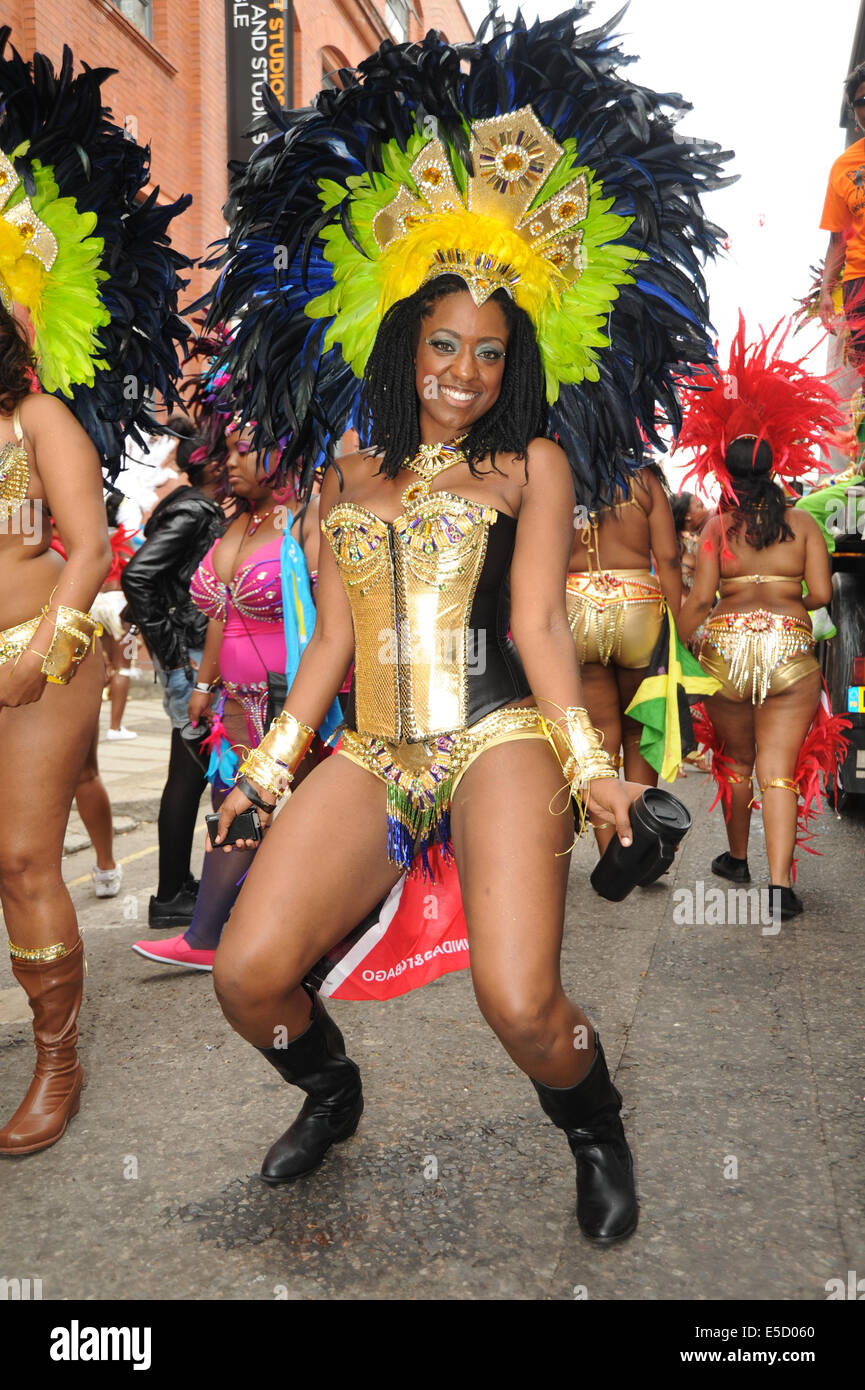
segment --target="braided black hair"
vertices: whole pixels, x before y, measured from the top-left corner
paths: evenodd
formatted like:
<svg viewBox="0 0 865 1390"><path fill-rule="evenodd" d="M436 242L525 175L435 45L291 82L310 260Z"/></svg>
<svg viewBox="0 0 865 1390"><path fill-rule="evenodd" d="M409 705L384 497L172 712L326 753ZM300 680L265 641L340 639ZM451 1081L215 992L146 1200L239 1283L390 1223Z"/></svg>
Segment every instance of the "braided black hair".
<svg viewBox="0 0 865 1390"><path fill-rule="evenodd" d="M360 433L362 441L384 455L380 470L385 477L395 477L404 463L416 455L421 444L414 358L421 323L441 297L467 290L464 280L448 273L394 304L383 317L365 370L360 399ZM490 296L504 312L509 334L500 394L489 412L472 424L462 447L473 475L478 476L477 462L489 456L494 469L496 452L506 452L524 458L531 439L546 434L547 412L542 365L534 329L529 316L501 289Z"/></svg>
<svg viewBox="0 0 865 1390"><path fill-rule="evenodd" d="M755 549L760 550L779 541L793 539L794 534L786 519L787 502L783 490L771 479L772 451L765 439L761 441L755 455L753 438L747 436L733 440L726 451L725 461L738 502L721 501L720 509L732 517L727 536L736 538L744 525L746 542Z"/></svg>

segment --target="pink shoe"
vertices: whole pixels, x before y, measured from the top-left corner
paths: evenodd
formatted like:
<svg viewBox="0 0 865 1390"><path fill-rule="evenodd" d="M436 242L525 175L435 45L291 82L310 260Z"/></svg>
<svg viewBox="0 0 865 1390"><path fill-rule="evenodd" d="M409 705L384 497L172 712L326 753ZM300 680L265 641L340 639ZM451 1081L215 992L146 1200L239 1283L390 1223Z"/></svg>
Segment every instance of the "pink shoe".
<svg viewBox="0 0 865 1390"><path fill-rule="evenodd" d="M215 950L195 950L187 944L182 934L175 937L155 942L143 940L134 944L131 949L153 962L182 966L187 968L212 972Z"/></svg>

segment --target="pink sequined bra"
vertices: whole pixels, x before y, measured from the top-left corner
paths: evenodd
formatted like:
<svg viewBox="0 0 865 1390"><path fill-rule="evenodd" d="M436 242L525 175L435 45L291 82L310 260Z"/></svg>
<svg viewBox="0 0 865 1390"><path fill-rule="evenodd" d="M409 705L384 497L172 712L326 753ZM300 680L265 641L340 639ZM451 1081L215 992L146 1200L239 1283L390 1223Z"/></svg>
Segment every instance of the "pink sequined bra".
<svg viewBox="0 0 865 1390"><path fill-rule="evenodd" d="M201 562L191 580L190 591L194 603L207 617L230 622L234 609L241 619L264 624L281 623L283 614L280 575L280 554L282 538L278 537L267 542L242 565L230 584L226 585L216 573L213 564L214 544Z"/></svg>

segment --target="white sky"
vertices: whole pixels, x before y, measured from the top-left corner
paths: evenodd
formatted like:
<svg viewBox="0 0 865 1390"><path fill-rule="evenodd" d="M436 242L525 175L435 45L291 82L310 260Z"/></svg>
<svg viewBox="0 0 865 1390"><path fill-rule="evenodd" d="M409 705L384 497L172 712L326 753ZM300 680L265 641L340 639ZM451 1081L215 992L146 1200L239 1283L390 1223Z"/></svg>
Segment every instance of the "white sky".
<svg viewBox="0 0 865 1390"><path fill-rule="evenodd" d="M823 257L829 234L818 230L830 164L844 148L845 135L839 124L843 80L846 76L859 5L857 0L726 0L707 5L698 0L633 0L618 26L624 50L641 56L627 71L643 85L680 93L694 106L677 127L684 133L708 138L735 152L726 169L741 176L738 182L706 198L707 215L727 231L731 245L725 257L707 268L711 312L723 362L742 307L750 333L760 324L768 328L792 310L811 285L809 269ZM566 8L562 0L529 0L521 7L526 20L554 15ZM587 25L602 23L621 7L615 0L597 0ZM463 0L475 24L487 9L483 0ZM812 371L825 370L825 348L818 348L811 362ZM796 350L816 341L815 333L795 339ZM504 0L503 12L512 15L517 6Z"/></svg>

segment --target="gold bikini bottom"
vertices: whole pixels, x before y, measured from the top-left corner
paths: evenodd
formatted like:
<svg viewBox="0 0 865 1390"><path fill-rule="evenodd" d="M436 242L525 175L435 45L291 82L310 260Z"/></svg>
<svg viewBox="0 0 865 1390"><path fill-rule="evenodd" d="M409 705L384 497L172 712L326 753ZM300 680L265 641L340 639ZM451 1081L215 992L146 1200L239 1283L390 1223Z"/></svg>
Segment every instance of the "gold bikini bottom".
<svg viewBox="0 0 865 1390"><path fill-rule="evenodd" d="M566 599L570 627L575 640L578 658L581 664L599 663L605 666L611 663L627 669L638 669L648 666L663 623L664 603L657 577L646 569L619 569L595 573L575 572L569 574L566 587Z"/></svg>
<svg viewBox="0 0 865 1390"><path fill-rule="evenodd" d="M719 680L722 688L718 693L731 700L759 705L768 697L780 694L820 667L814 654L814 639L809 623L792 617L758 609L741 613L726 613L710 617L706 625L706 634L699 653L699 661L705 672Z"/></svg>
<svg viewBox="0 0 865 1390"><path fill-rule="evenodd" d="M39 616L0 632L0 665L11 659L17 659L24 651L32 640L43 619L43 615L40 611Z"/></svg>
<svg viewBox="0 0 865 1390"><path fill-rule="evenodd" d="M437 843L446 858L451 854L450 807L460 781L473 762L488 749L499 744L520 739L548 739L542 728L542 720L537 708L498 708L468 728L440 736L427 743L394 744L377 737L345 729L337 752L384 781L387 792L387 847L389 860L410 871L420 854L424 872L429 873L428 850Z"/></svg>

